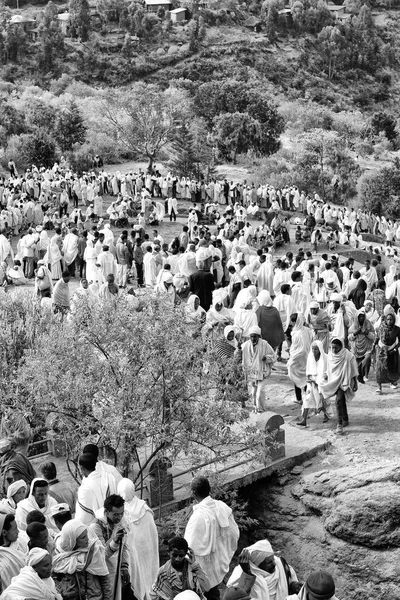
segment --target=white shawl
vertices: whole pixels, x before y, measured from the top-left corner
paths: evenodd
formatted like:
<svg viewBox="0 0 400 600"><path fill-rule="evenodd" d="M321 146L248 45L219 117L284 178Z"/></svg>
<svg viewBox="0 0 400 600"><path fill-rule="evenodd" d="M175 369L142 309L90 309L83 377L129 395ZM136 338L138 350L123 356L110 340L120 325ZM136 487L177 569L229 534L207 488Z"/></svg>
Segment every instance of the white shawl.
<svg viewBox="0 0 400 600"><path fill-rule="evenodd" d="M25 598L32 598L38 600L62 600L62 596L56 592L55 584L52 578L41 579L33 567L26 566L23 567L18 575L12 579L10 586L0 595L0 600L25 600Z"/></svg>

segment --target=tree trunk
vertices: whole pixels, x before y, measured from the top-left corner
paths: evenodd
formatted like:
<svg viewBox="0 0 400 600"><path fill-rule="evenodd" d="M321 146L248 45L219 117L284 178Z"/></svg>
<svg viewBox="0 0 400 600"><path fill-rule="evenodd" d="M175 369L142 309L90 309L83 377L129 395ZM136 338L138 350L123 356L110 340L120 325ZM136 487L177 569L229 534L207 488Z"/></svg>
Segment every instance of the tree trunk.
<svg viewBox="0 0 400 600"><path fill-rule="evenodd" d="M148 154L149 163L147 168L149 172L151 172L153 167L154 159L154 154L152 155Z"/></svg>

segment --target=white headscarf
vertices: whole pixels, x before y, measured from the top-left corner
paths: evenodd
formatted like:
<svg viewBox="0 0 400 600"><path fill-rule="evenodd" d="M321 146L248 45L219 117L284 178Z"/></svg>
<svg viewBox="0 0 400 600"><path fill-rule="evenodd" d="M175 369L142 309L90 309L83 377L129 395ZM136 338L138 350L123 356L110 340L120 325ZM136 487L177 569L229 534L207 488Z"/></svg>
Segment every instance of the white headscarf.
<svg viewBox="0 0 400 600"><path fill-rule="evenodd" d="M100 541L97 537L90 537L90 531L87 526L77 519L72 519L65 524L56 539L55 550L52 567L54 572L71 574L85 570L92 575L96 575L103 576L109 573L106 563L104 549ZM86 547L75 549L78 537L85 531L88 533L88 546Z"/></svg>
<svg viewBox="0 0 400 600"><path fill-rule="evenodd" d="M152 512L144 500L138 498L135 493L135 486L133 482L127 478L123 478L118 484L117 492L125 501L125 516L128 521L132 523L137 523L146 513L148 511Z"/></svg>

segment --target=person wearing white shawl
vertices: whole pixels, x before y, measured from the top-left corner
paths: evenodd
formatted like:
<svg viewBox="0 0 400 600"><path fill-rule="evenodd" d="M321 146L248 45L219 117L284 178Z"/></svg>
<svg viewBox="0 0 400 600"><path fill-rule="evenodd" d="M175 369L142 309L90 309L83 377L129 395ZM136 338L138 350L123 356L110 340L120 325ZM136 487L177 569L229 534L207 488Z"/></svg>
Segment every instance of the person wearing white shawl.
<svg viewBox="0 0 400 600"><path fill-rule="evenodd" d="M27 483L21 479L10 484L7 490L7 496L0 501L0 513L9 514L15 514L18 503L24 499L26 495Z"/></svg>
<svg viewBox="0 0 400 600"><path fill-rule="evenodd" d="M33 548L28 555L27 566L23 567L18 575L13 578L10 584L0 597L1 600L63 600L61 594L58 594L53 580L50 575L51 575L52 560L50 554L45 550L38 548Z"/></svg>
<svg viewBox="0 0 400 600"><path fill-rule="evenodd" d="M290 317L295 311L295 305L293 300L291 296L291 288L289 284L286 283L281 286L280 291L276 296L273 302L274 307L278 310L281 319L284 332L286 332L288 327L290 323Z"/></svg>
<svg viewBox="0 0 400 600"><path fill-rule="evenodd" d="M331 575L324 571L313 571L308 577L305 583L297 594L294 594L287 597L287 600L338 600L335 594L335 584Z"/></svg>
<svg viewBox="0 0 400 600"><path fill-rule="evenodd" d="M273 364L276 360L276 355L269 343L261 338L261 329L257 325L249 327L249 340L242 345L242 363L243 369L248 386L250 398L253 403L255 412L261 412L264 410L263 403L268 382L268 377L270 376Z"/></svg>
<svg viewBox="0 0 400 600"><path fill-rule="evenodd" d="M114 246L114 234L111 229L109 223L105 223L103 229L98 232L104 234L104 244L110 246Z"/></svg>
<svg viewBox="0 0 400 600"><path fill-rule="evenodd" d="M260 258L260 267L257 273L257 283L259 291L264 290L269 291L270 295L274 295L274 286L273 288L274 276L272 262L272 255L270 254L263 255Z"/></svg>
<svg viewBox="0 0 400 600"><path fill-rule="evenodd" d="M210 485L208 479L200 476L193 479L191 483L192 495L195 501L192 514L186 526L184 537L189 546L193 550L196 560L205 574L210 584L211 588L207 594L209 598L219 598L218 586L222 581L229 569L230 562L236 550L239 537L239 529L234 519L231 508L223 502L212 498L210 494Z"/></svg>
<svg viewBox="0 0 400 600"><path fill-rule="evenodd" d="M52 509L57 503L55 499L49 496L49 486L47 481L42 478L34 478L31 484L28 498L20 501L17 506L15 515L17 524L20 530L25 531L27 526L26 522L26 518L29 512L36 510L42 512L46 519L45 524L47 528L53 531L58 531L58 529L54 522L52 515Z"/></svg>
<svg viewBox="0 0 400 600"><path fill-rule="evenodd" d="M88 527L76 519L66 522L55 541L55 547L52 570L57 589L63 596L73 600L83 597L89 600L112 600L112 588L108 569L106 564L104 548L98 538L88 531Z"/></svg>
<svg viewBox="0 0 400 600"><path fill-rule="evenodd" d="M312 332L309 328L304 326L304 320L303 315L299 312L291 315L292 330L291 333L292 342L289 359L287 363L288 375L295 387L296 402L302 403L302 391L306 385L306 367L307 359L311 346L313 336Z"/></svg>
<svg viewBox="0 0 400 600"><path fill-rule="evenodd" d="M14 257L10 242L9 241L3 233L0 233L0 263L4 262L9 255L13 259L15 258Z"/></svg>
<svg viewBox="0 0 400 600"><path fill-rule="evenodd" d="M16 524L14 515L10 514L0 514L0 593L9 586L13 577L15 577L26 564L27 547L22 544L18 545L18 529Z"/></svg>
<svg viewBox="0 0 400 600"><path fill-rule="evenodd" d="M290 583L297 582L297 577L295 572L291 566L275 555L272 547L268 540L259 540L254 544L244 549L239 557L240 565L234 569L227 583L228 588L236 585L244 589L249 593L251 588L251 596L252 600L285 600L289 593L288 578Z"/></svg>
<svg viewBox="0 0 400 600"><path fill-rule="evenodd" d="M327 355L324 351L323 341L318 340L314 340L311 345L311 349L307 357L306 370L307 386L306 393L303 399L302 412L302 420L296 424L303 426L307 426L307 419L310 410L314 410L317 415L321 410L324 414L323 423L327 422L329 418L320 390L320 385L325 381L325 377L327 370Z"/></svg>
<svg viewBox="0 0 400 600"><path fill-rule="evenodd" d="M78 243L79 239L76 229L72 229L64 238L62 247L63 255L64 260L67 267L72 277L75 273L75 260L78 254Z"/></svg>
<svg viewBox="0 0 400 600"><path fill-rule="evenodd" d="M331 350L328 355L327 364L327 371L325 381L320 384L320 390L325 400L335 395L338 422L336 432L339 436L343 434L343 427L349 426L349 421L346 403L353 398L358 388L357 379L358 373L358 369L355 356L351 352L344 348L343 340L334 337L331 343Z"/></svg>
<svg viewBox="0 0 400 600"><path fill-rule="evenodd" d="M206 317L206 312L200 305L200 300L198 296L194 294L191 294L188 299L185 307L185 311L187 315L189 321L193 323L203 323Z"/></svg>
<svg viewBox="0 0 400 600"><path fill-rule="evenodd" d="M222 301L214 298L213 303L206 315L206 324L211 328L215 328L217 332L223 330L226 325L233 323L234 313L230 310L224 307Z"/></svg>
<svg viewBox="0 0 400 600"><path fill-rule="evenodd" d="M234 308L235 314L234 321L234 325L241 334L242 340L248 340L250 335L250 329L258 324L256 313L252 309L252 303L255 297L249 292L249 288L240 291L238 297L241 296L240 301L236 300Z"/></svg>
<svg viewBox="0 0 400 600"><path fill-rule="evenodd" d="M159 566L158 535L152 511L144 500L139 499L135 493L135 487L133 482L126 478L124 478L119 482L117 492L125 501L125 510L124 514L125 518L129 524L130 528L127 534L127 542L131 580L133 589L137 600L149 600L151 587L156 579Z"/></svg>
<svg viewBox="0 0 400 600"><path fill-rule="evenodd" d="M97 459L93 454L84 453L79 458L79 464L81 472L84 476L78 491L76 507L75 518L89 526L95 519L95 512L104 507L104 500L111 494L116 494L117 483L115 478L111 473L104 471L100 471L96 469Z"/></svg>
<svg viewBox="0 0 400 600"><path fill-rule="evenodd" d="M348 330L352 323L353 318L350 318L350 312L344 304L342 294L335 293L330 296L330 302L327 307L327 313L331 320L331 339L338 338L347 341L348 335Z"/></svg>

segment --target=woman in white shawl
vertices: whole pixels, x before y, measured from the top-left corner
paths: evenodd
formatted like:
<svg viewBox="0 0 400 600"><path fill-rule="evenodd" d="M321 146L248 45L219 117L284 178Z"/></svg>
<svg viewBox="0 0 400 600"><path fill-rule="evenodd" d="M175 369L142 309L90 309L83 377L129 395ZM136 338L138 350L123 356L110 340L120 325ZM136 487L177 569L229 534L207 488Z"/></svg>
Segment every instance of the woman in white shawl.
<svg viewBox="0 0 400 600"><path fill-rule="evenodd" d="M36 248L39 256L39 260L43 258L47 250L50 243L50 239L46 230L43 228L40 232L40 237L38 242L37 243Z"/></svg>
<svg viewBox="0 0 400 600"><path fill-rule="evenodd" d="M0 514L0 593L9 586L13 577L17 576L20 571L26 564L27 545L18 545L18 528L17 528L14 515L10 514Z"/></svg>
<svg viewBox="0 0 400 600"><path fill-rule="evenodd" d="M78 520L74 518L65 524L55 541L55 550L53 560L53 577L58 591L69 600L78 600L82 598L93 600L110 600L112 592L112 586L105 558L105 550L99 539L89 532L88 527Z"/></svg>
<svg viewBox="0 0 400 600"><path fill-rule="evenodd" d="M27 485L24 480L20 479L10 484L7 490L7 496L0 501L0 513L9 514L15 515L16 509L18 503L25 498L26 494Z"/></svg>
<svg viewBox="0 0 400 600"><path fill-rule="evenodd" d="M127 536L127 543L129 554L131 582L135 595L138 600L149 600L151 587L157 577L159 565L158 558L158 535L153 516L153 512L148 506L145 501L138 498L135 494L135 487L133 482L127 478L123 478L118 485L117 493L125 500L124 512L124 516L130 526Z"/></svg>
<svg viewBox="0 0 400 600"><path fill-rule="evenodd" d="M244 295L238 304L236 301L234 311L235 309L234 325L237 330L241 332L241 339L244 341L248 340L250 335L250 329L253 327L258 326L258 322L256 313L252 309L252 300L250 295Z"/></svg>
<svg viewBox="0 0 400 600"><path fill-rule="evenodd" d="M45 264L48 265L51 272L51 277L53 281L61 279L62 273L62 262L61 264L62 257L60 249L58 245L57 240L58 236L53 236L48 247L44 260Z"/></svg>
<svg viewBox="0 0 400 600"><path fill-rule="evenodd" d="M320 385L325 381L325 377L327 370L327 355L324 351L323 343L319 340L314 340L311 345L311 349L308 355L306 366L306 370L307 386L306 393L303 399L302 416L302 420L296 424L303 426L307 426L307 419L310 410L314 410L317 415L321 410L324 414L324 423L329 420L324 401L320 391Z"/></svg>
<svg viewBox="0 0 400 600"><path fill-rule="evenodd" d="M88 240L84 253L84 260L86 263L86 278L89 283L98 282L96 283L103 284L103 277L100 270L96 265L97 261L97 257L95 248L92 240Z"/></svg>
<svg viewBox="0 0 400 600"><path fill-rule="evenodd" d="M303 325L304 321L303 315L299 312L291 315L290 321L292 328L291 334L292 340L292 344L290 350L290 356L287 364L289 377L294 384L296 398L296 402L302 404L302 391L306 385L306 367L307 359L311 346L313 336L311 330Z"/></svg>
<svg viewBox="0 0 400 600"><path fill-rule="evenodd" d="M325 400L335 396L338 422L336 432L339 436L343 434L343 427L349 426L349 421L347 409L347 402L353 398L358 388L357 379L358 373L358 369L355 356L345 348L342 339L334 338L331 343L331 350L328 355L327 364L327 373L324 383L320 384L320 390Z"/></svg>
<svg viewBox="0 0 400 600"><path fill-rule="evenodd" d="M257 283L259 291L264 290L269 291L270 295L274 295L274 289L273 285L274 279L274 274L272 262L272 255L268 253L267 255L261 255L265 257L261 263L260 267L257 273Z"/></svg>
<svg viewBox="0 0 400 600"><path fill-rule="evenodd" d="M62 596L58 594L53 580L51 577L52 560L50 554L45 550L38 548L34 548L28 553L27 565L22 568L19 574L12 579L11 583L7 588L0 596L0 600L20 600L24 599L37 600L62 600Z"/></svg>
<svg viewBox="0 0 400 600"><path fill-rule="evenodd" d="M194 294L189 296L185 309L188 319L188 321L196 324L200 324L204 322L206 317L206 312L200 305L200 300L198 296Z"/></svg>
<svg viewBox="0 0 400 600"><path fill-rule="evenodd" d="M233 323L233 315L232 311L224 307L222 301L219 299L214 299L211 307L207 312L206 319L206 323L209 327L213 329L218 333L219 333L228 325Z"/></svg>
<svg viewBox="0 0 400 600"><path fill-rule="evenodd" d="M283 559L276 556L268 540L259 540L254 544L244 549L239 558L240 564L233 571L227 583L227 587L236 586L246 590L249 594L251 588L251 596L252 600L285 600L289 593L288 578L290 583L297 582L297 577L295 572L291 566L286 563Z"/></svg>

